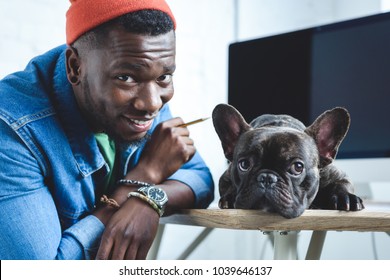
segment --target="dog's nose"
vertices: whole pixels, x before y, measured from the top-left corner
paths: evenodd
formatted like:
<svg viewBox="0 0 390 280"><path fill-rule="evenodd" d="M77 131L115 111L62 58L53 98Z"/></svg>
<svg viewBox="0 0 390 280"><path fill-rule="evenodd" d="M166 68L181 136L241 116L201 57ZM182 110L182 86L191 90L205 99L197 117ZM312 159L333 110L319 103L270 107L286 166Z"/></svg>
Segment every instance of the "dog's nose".
<svg viewBox="0 0 390 280"><path fill-rule="evenodd" d="M275 175L271 173L261 173L258 178L258 180L260 184L261 187L266 188L270 188L274 187L274 186L278 180L278 177Z"/></svg>

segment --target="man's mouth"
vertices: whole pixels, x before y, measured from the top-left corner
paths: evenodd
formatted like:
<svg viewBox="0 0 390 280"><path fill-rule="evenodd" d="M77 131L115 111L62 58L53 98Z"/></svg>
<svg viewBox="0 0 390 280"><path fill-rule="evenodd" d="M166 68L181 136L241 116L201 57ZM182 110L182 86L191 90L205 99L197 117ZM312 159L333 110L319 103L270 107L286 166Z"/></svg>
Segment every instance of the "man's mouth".
<svg viewBox="0 0 390 280"><path fill-rule="evenodd" d="M149 123L153 120L141 120L133 119L129 119L129 120L137 125L141 126L145 126L149 124L151 124Z"/></svg>
<svg viewBox="0 0 390 280"><path fill-rule="evenodd" d="M129 125L132 129L134 131L138 133L147 132L145 131L149 130L153 122L153 119L139 119L127 118L126 116L126 119Z"/></svg>

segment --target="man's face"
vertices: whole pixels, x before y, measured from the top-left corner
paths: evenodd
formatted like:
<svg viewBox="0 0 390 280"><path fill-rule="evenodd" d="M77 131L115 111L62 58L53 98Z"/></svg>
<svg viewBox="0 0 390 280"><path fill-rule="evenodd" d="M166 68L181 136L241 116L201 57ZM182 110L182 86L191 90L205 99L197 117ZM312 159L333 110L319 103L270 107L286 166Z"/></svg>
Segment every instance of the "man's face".
<svg viewBox="0 0 390 280"><path fill-rule="evenodd" d="M80 84L74 88L77 101L82 111L95 131L104 131L112 137L127 142L135 141L144 137L151 126L155 117L164 104L172 98L174 93L172 77L175 67L175 40L174 31L162 35L154 36L137 35L116 29L109 32L105 47L84 53L80 60L80 71L79 78Z"/></svg>

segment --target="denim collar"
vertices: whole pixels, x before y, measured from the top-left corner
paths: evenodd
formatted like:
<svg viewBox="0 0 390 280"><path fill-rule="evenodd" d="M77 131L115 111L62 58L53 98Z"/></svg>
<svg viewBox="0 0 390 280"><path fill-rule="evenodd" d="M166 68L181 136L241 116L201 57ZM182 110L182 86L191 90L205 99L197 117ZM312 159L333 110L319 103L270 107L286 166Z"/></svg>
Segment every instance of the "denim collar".
<svg viewBox="0 0 390 280"><path fill-rule="evenodd" d="M53 82L54 102L58 116L68 139L79 170L84 177L87 177L105 165L104 159L100 152L93 134L82 115L80 110L78 107L71 84L67 81L66 71L65 50L60 55L56 64L53 77Z"/></svg>

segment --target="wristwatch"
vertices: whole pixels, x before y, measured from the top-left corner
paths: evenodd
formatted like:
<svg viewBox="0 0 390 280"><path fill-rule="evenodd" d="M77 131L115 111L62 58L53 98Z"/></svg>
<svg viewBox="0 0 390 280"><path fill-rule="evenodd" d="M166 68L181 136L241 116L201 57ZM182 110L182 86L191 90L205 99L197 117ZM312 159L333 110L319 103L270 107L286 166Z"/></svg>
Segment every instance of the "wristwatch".
<svg viewBox="0 0 390 280"><path fill-rule="evenodd" d="M153 186L144 186L140 188L136 191L142 194L154 202L161 212L162 213L164 212L166 205L168 201L168 197L165 191L160 188Z"/></svg>

